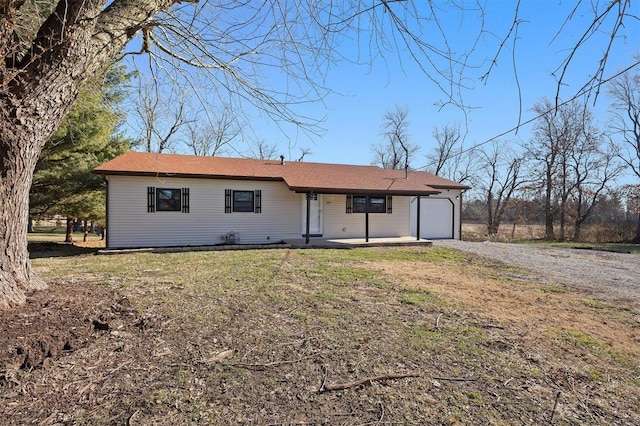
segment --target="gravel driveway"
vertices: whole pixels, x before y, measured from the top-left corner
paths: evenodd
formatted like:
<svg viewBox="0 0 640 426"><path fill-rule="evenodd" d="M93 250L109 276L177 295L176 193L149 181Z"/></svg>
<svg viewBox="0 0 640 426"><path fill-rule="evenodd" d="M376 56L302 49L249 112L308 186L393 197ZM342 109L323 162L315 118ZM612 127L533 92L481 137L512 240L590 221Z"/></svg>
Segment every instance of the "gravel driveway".
<svg viewBox="0 0 640 426"><path fill-rule="evenodd" d="M567 249L493 242L472 242L453 240L435 240L433 246L448 247L474 253L495 260L511 265L528 269L542 275L544 282L563 284L567 286L586 291L608 299L626 299L640 304L640 256L629 254L614 253L592 250Z"/></svg>

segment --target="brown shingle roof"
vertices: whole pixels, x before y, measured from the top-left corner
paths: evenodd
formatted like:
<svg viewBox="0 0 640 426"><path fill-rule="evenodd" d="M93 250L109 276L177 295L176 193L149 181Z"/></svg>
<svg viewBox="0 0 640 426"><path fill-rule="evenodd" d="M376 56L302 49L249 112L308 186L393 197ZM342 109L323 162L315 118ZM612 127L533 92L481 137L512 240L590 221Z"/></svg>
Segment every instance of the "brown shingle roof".
<svg viewBox="0 0 640 426"><path fill-rule="evenodd" d="M368 193L425 195L439 193L441 189L467 189L467 186L442 178L426 172L410 171L405 179L405 171L384 169L374 166L364 166L303 162L286 162L283 166L280 161L167 154L132 152L124 154L94 169L95 173L106 175L122 175L217 178L284 181L290 189L299 192L336 193Z"/></svg>

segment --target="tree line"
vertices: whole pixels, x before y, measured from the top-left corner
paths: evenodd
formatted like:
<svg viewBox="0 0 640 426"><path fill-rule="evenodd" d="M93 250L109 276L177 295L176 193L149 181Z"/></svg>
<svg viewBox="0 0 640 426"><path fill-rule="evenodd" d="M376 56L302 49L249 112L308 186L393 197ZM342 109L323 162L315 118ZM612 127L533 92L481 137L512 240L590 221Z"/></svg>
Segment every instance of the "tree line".
<svg viewBox="0 0 640 426"><path fill-rule="evenodd" d="M495 140L475 145L466 143L459 125L448 124L434 127L432 134L434 143L430 150L421 158L421 147L410 140L408 110L401 107L385 112L382 120L381 133L383 141L371 147L372 163L387 168L412 168L421 160L427 164L419 168L472 187L465 196L463 219L486 224L487 236L496 236L502 222L542 224L545 230L544 239L581 241L585 225L594 223L605 224L609 240L640 242L640 74L625 72L608 84L607 89L612 101L605 126L601 125L583 100L577 99L562 103L543 98L531 108L536 117L530 138L523 142Z"/></svg>

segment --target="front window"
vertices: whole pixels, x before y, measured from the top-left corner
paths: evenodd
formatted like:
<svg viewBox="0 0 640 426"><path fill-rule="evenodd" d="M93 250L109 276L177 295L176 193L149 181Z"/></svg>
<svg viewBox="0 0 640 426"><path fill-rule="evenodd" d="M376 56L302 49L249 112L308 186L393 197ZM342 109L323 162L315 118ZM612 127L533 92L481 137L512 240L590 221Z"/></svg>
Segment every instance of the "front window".
<svg viewBox="0 0 640 426"><path fill-rule="evenodd" d="M233 191L233 212L254 212L254 191Z"/></svg>
<svg viewBox="0 0 640 426"><path fill-rule="evenodd" d="M181 189L156 188L156 211L181 211Z"/></svg>
<svg viewBox="0 0 640 426"><path fill-rule="evenodd" d="M368 209L369 213L387 213L386 204L386 196L368 196L369 203L368 204ZM353 213L365 213L367 210L367 197L363 196L353 195Z"/></svg>

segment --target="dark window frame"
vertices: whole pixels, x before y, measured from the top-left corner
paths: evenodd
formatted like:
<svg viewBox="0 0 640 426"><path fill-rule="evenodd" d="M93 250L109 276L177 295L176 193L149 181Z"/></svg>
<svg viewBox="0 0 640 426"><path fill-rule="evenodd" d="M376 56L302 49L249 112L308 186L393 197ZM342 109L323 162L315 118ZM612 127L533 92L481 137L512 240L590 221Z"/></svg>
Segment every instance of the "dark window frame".
<svg viewBox="0 0 640 426"><path fill-rule="evenodd" d="M255 191L251 190L232 190L232 211L235 213L251 213L255 212ZM249 195L247 200L237 200L235 196L241 194L249 194ZM242 204L236 204L238 203L244 203Z"/></svg>
<svg viewBox="0 0 640 426"><path fill-rule="evenodd" d="M369 195L367 200L367 195L352 195L352 213L367 213L367 201L368 201L368 213L389 213L387 206L388 197L383 195Z"/></svg>
<svg viewBox="0 0 640 426"><path fill-rule="evenodd" d="M179 188L156 188L155 193L155 212L179 212L183 211L183 189ZM161 198L161 196L165 191L170 191L170 198Z"/></svg>

